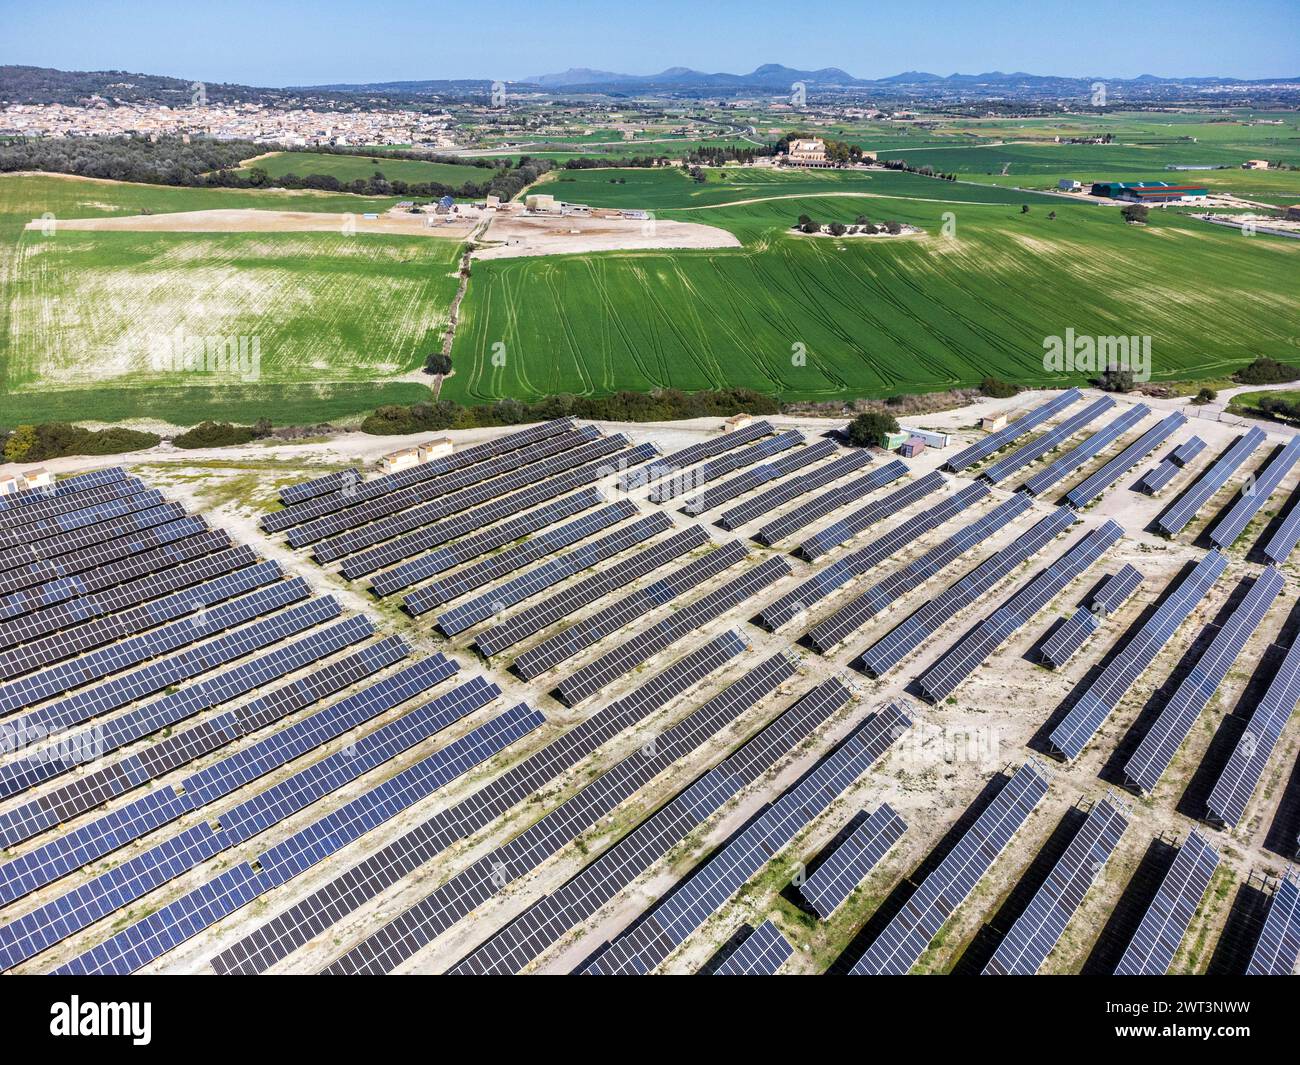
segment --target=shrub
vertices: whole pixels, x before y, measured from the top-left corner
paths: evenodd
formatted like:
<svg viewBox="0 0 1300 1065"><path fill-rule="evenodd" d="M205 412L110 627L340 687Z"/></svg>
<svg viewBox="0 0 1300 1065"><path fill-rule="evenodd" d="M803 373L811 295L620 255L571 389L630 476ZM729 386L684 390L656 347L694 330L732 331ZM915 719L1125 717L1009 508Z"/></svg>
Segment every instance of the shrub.
<svg viewBox="0 0 1300 1065"><path fill-rule="evenodd" d="M1135 385L1133 371L1114 367L1110 367L1103 371L1098 379L1098 385L1103 391L1125 393L1132 391Z"/></svg>
<svg viewBox="0 0 1300 1065"><path fill-rule="evenodd" d="M1291 382L1300 379L1300 368L1268 357L1260 357L1234 374L1234 379L1243 384L1271 384Z"/></svg>
<svg viewBox="0 0 1300 1065"><path fill-rule="evenodd" d="M892 415L881 412L866 412L855 417L847 426L846 435L851 444L860 447L879 445L886 434L899 432L899 423Z"/></svg>
<svg viewBox="0 0 1300 1065"><path fill-rule="evenodd" d="M9 462L39 461L68 456L116 454L145 449L157 445L161 439L155 434L117 427L94 431L62 422L52 422L36 425L21 425L5 441L4 458Z"/></svg>
<svg viewBox="0 0 1300 1065"><path fill-rule="evenodd" d="M424 365L424 373L432 375L446 375L451 373L452 367L452 361L450 356L439 352L434 352L427 356Z"/></svg>
<svg viewBox="0 0 1300 1065"><path fill-rule="evenodd" d="M979 385L979 390L982 395L992 398L1009 398L1018 394L1020 389L1015 385L996 377L989 376L984 378Z"/></svg>
<svg viewBox="0 0 1300 1065"><path fill-rule="evenodd" d="M172 441L175 446L186 449L232 446L247 443L256 438L257 432L252 426L238 426L227 423L206 421L179 435Z"/></svg>
<svg viewBox="0 0 1300 1065"><path fill-rule="evenodd" d="M1198 392L1191 402L1198 405L1202 405L1213 402L1217 399L1217 392L1213 389L1206 387L1202 387Z"/></svg>

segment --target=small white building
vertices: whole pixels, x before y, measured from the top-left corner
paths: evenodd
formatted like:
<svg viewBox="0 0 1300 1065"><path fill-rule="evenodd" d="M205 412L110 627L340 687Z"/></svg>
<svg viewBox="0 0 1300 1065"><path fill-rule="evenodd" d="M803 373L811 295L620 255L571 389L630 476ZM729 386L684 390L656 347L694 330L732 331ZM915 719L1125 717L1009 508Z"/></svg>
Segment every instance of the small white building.
<svg viewBox="0 0 1300 1065"><path fill-rule="evenodd" d="M53 477L45 468L38 468L24 473L23 478L25 480L27 488L39 488L48 487L53 484Z"/></svg>
<svg viewBox="0 0 1300 1065"><path fill-rule="evenodd" d="M723 423L723 432L732 432L747 427L755 421L752 415L745 413L739 413L725 419Z"/></svg>
<svg viewBox="0 0 1300 1065"><path fill-rule="evenodd" d="M951 439L949 434L904 426L900 426L901 431L913 438L920 438L927 446L935 448L944 448L950 445Z"/></svg>
<svg viewBox="0 0 1300 1065"><path fill-rule="evenodd" d="M21 490L23 486L19 478L12 475L7 475L0 478L0 496L11 495Z"/></svg>
<svg viewBox="0 0 1300 1065"><path fill-rule="evenodd" d="M998 414L982 417L980 421L980 427L986 431L996 431L1005 427L1007 423L1007 418L1006 414Z"/></svg>

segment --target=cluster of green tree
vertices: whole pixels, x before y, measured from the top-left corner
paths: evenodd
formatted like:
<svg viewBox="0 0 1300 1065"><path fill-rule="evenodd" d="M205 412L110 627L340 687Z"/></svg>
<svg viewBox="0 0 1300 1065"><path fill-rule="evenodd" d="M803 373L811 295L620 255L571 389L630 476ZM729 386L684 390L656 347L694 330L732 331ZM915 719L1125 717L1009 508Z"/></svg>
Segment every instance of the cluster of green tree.
<svg viewBox="0 0 1300 1065"><path fill-rule="evenodd" d="M744 147L727 146L723 147L702 147L691 150L684 157L686 163L717 167L729 162L751 163L760 158L771 156L774 150L769 147L748 146Z"/></svg>
<svg viewBox="0 0 1300 1065"><path fill-rule="evenodd" d="M849 443L858 447L879 446L885 435L900 432L899 424L894 416L885 412L872 411L859 414L848 424L845 433Z"/></svg>
<svg viewBox="0 0 1300 1065"><path fill-rule="evenodd" d="M233 446L243 444L270 436L272 431L272 426L268 419L260 419L254 426L240 426L222 422L206 421L174 438L172 442L175 446L186 449Z"/></svg>
<svg viewBox="0 0 1300 1065"><path fill-rule="evenodd" d="M1018 394L1020 390L1018 386L996 377L990 376L983 379L979 385L979 390L982 395L992 398L1009 398Z"/></svg>
<svg viewBox="0 0 1300 1065"><path fill-rule="evenodd" d="M380 407L362 422L362 431L377 435L402 434L453 429L516 425L565 417L630 422L666 421L747 413L761 415L778 413L779 405L773 398L745 388L687 393L667 388L650 393L622 392L603 397L583 397L560 393L529 404L514 400L501 400L489 405L466 407L453 401L424 402L407 407L393 405Z"/></svg>
<svg viewBox="0 0 1300 1065"><path fill-rule="evenodd" d="M912 165L903 160L885 160L880 164L888 169L906 172L948 181L957 181L956 173L944 173L937 171L929 165L918 167Z"/></svg>
<svg viewBox="0 0 1300 1065"><path fill-rule="evenodd" d="M12 431L0 430L0 442L3 446L4 461L17 463L43 461L66 456L101 455L116 454L150 448L161 442L156 434L117 427L94 431L62 422L52 422L35 425L20 425Z"/></svg>
<svg viewBox="0 0 1300 1065"><path fill-rule="evenodd" d="M822 138L827 159L837 165L847 165L861 161L864 153L861 146L844 141ZM772 151L778 154L786 153L792 140L807 139L811 136L805 133L789 133L777 141Z"/></svg>
<svg viewBox="0 0 1300 1065"><path fill-rule="evenodd" d="M1144 224L1148 221L1149 213L1149 209L1147 205L1138 203L1133 203L1125 206L1122 210L1122 215L1127 223L1140 223Z"/></svg>
<svg viewBox="0 0 1300 1065"><path fill-rule="evenodd" d="M859 215L851 225L836 221L824 225L812 219L807 214L801 214L793 227L809 234L818 233L824 228L834 236L883 233L897 235L902 232L902 224L894 220L888 220L878 224L872 222L863 215Z"/></svg>
<svg viewBox="0 0 1300 1065"><path fill-rule="evenodd" d="M598 157L580 157L567 160L562 164L564 169L573 170L580 170L598 168L651 168L671 165L671 160L665 156L651 156L647 155L618 158Z"/></svg>
<svg viewBox="0 0 1300 1065"><path fill-rule="evenodd" d="M1276 420L1294 424L1300 422L1300 402L1294 402L1273 396L1262 396L1256 405L1257 411L1262 415Z"/></svg>
<svg viewBox="0 0 1300 1065"><path fill-rule="evenodd" d="M1103 370L1097 379L1097 385L1101 390L1109 392L1127 393L1133 390L1135 386L1135 379L1133 371L1116 366L1112 366Z"/></svg>
<svg viewBox="0 0 1300 1065"><path fill-rule="evenodd" d="M698 166L693 166L688 163L684 162L681 168L697 183L705 183L707 180L707 176L704 170Z"/></svg>
<svg viewBox="0 0 1300 1065"><path fill-rule="evenodd" d="M1300 379L1300 367L1285 363L1266 357L1259 357L1250 364L1235 373L1233 378L1239 383L1253 385L1287 383Z"/></svg>
<svg viewBox="0 0 1300 1065"><path fill-rule="evenodd" d="M452 360L450 356L439 352L433 352L426 356L423 369L426 374L435 375L447 375L451 373L452 367Z"/></svg>

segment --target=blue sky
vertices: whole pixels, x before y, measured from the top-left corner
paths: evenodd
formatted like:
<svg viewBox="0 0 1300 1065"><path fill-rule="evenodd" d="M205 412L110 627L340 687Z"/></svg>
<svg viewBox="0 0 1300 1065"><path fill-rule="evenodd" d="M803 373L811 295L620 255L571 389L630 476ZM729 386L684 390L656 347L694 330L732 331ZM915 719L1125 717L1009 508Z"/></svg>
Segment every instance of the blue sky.
<svg viewBox="0 0 1300 1065"><path fill-rule="evenodd" d="M914 68L942 74L995 70L1085 76L1214 75L1250 78L1300 75L1300 43L1295 0L1237 0L1229 5L1201 0L1121 5L1039 0L941 0L883 4L860 0L644 0L639 3L530 0L446 5L389 0L286 4L268 0L151 0L137 1L0 0L0 62L77 69L117 69L268 86L436 78L516 79L580 66L640 74L680 65L711 71L747 72L763 62L777 62L798 68L838 66L859 77L878 77Z"/></svg>

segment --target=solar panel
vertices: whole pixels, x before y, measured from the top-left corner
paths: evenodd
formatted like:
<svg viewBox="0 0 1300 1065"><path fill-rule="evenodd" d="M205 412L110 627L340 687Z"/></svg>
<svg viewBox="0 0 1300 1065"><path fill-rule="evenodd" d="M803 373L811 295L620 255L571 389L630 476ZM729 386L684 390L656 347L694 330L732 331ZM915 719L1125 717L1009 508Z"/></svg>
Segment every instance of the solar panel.
<svg viewBox="0 0 1300 1065"><path fill-rule="evenodd" d="M1123 529L1111 520L1087 534L951 648L921 675L917 683L922 696L934 704L948 696L1014 633L1025 626L1074 580L1096 563L1123 535Z"/></svg>
<svg viewBox="0 0 1300 1065"><path fill-rule="evenodd" d="M420 823L249 934L212 960L217 973L260 973L457 842L472 835L551 783L612 739L695 686L746 650L748 644L737 634L728 630L636 687L631 693L595 712L463 800Z"/></svg>
<svg viewBox="0 0 1300 1065"><path fill-rule="evenodd" d="M1172 433L1186 423L1186 417L1180 412L1174 412L1144 433L1140 438L1066 494L1066 502L1077 510L1090 503L1153 450Z"/></svg>
<svg viewBox="0 0 1300 1065"><path fill-rule="evenodd" d="M1100 621L1097 615L1091 610L1081 607L1059 628L1044 642L1040 652L1040 658L1043 663L1057 669L1064 667L1069 661L1082 647L1087 640L1100 626Z"/></svg>
<svg viewBox="0 0 1300 1065"><path fill-rule="evenodd" d="M63 556L185 517L185 510L178 503L166 503L155 507L110 519L63 534L9 549L0 561L0 587L10 590L5 584L11 579L10 573L46 572L43 562L57 565ZM16 587L25 586L27 582L12 585Z"/></svg>
<svg viewBox="0 0 1300 1065"><path fill-rule="evenodd" d="M1252 714L1207 802L1207 818L1220 825L1234 826L1239 823L1278 741L1300 697L1300 640L1295 640L1288 650L1281 665Z"/></svg>
<svg viewBox="0 0 1300 1065"><path fill-rule="evenodd" d="M610 592L628 587L634 581L656 571L687 552L701 548L708 543L708 536L699 526L691 526L661 541L606 569L597 572L545 600L475 635L475 645L482 654L489 657L498 654L552 623L572 616L574 612L602 598Z"/></svg>
<svg viewBox="0 0 1300 1065"><path fill-rule="evenodd" d="M1209 646L1179 685L1124 768L1125 777L1133 785L1146 792L1152 791L1189 734L1197 718L1213 696L1284 586L1282 575L1272 568L1266 568L1256 580L1232 615L1215 635Z"/></svg>
<svg viewBox="0 0 1300 1065"><path fill-rule="evenodd" d="M651 657L747 600L792 572L788 563L781 557L772 557L744 572L722 587L681 608L635 635L616 648L600 656L558 683L557 692L570 707L596 693L613 680L642 664Z"/></svg>
<svg viewBox="0 0 1300 1065"><path fill-rule="evenodd" d="M603 821L625 801L661 773L713 737L795 674L794 666L785 653L779 653L748 672L682 720L663 731L639 751L623 759L513 839L482 858L368 936L323 971L331 975L389 972L520 876L531 873L542 862Z"/></svg>
<svg viewBox="0 0 1300 1065"><path fill-rule="evenodd" d="M1284 563L1300 540L1300 505L1294 505L1263 548L1263 553L1268 562L1277 565Z"/></svg>
<svg viewBox="0 0 1300 1065"><path fill-rule="evenodd" d="M871 451L859 450L850 452L815 470L775 486L722 513L716 523L724 529L734 530L807 493L857 471L872 463ZM798 453L809 454L822 445L817 444Z"/></svg>
<svg viewBox="0 0 1300 1065"><path fill-rule="evenodd" d="M375 485L371 491L395 488L506 452L575 429L575 424L569 417L551 421L500 437L494 440L457 451L453 454L367 483ZM281 489L280 501L287 506L329 492L347 488L357 477L356 471L340 471Z"/></svg>
<svg viewBox="0 0 1300 1065"><path fill-rule="evenodd" d="M219 852L252 837L500 696L497 687L477 678L354 741L351 745L285 778L266 791L167 841L134 855L55 900L0 928L0 969L9 968L118 909ZM155 805L145 824L120 823L110 840L84 838L67 860L83 865L185 811L198 809L435 685L456 672L456 664L438 656L410 667L187 778L166 816Z"/></svg>
<svg viewBox="0 0 1300 1065"><path fill-rule="evenodd" d="M602 434L592 426L578 432L562 434L526 449L395 490L367 491L367 487L381 482L363 482L353 490L316 498L303 505L267 515L262 522L265 531L276 532L290 525L286 540L292 547L303 547L418 507L425 521L457 512L467 504L484 498L484 482L490 481L500 494L580 463L581 457L594 458L616 448L615 442L602 442ZM408 514L384 525L382 529L413 527ZM349 543L378 534L375 529L349 539ZM533 477L521 472L525 469L533 471Z"/></svg>
<svg viewBox="0 0 1300 1065"><path fill-rule="evenodd" d="M758 421L738 430L724 433L702 442L661 457L641 468L624 474L619 483L620 490L627 492L662 479L690 466L766 436L775 431L767 421Z"/></svg>
<svg viewBox="0 0 1300 1065"><path fill-rule="evenodd" d="M7 713L62 694L115 674L248 620L307 596L309 589L299 577L267 585L231 601L204 608L191 617L178 620L71 660L62 662L0 685L0 712ZM278 576L278 563L264 564L276 571L272 576ZM257 575L264 578L268 570Z"/></svg>
<svg viewBox="0 0 1300 1065"><path fill-rule="evenodd" d="M823 813L847 787L865 773L912 723L897 705L892 704L869 718L838 747L685 880L581 971L593 975L644 974L658 966L748 881L786 847L816 817Z"/></svg>
<svg viewBox="0 0 1300 1065"><path fill-rule="evenodd" d="M1130 564L1125 564L1117 573L1107 578L1105 582L1098 590L1093 599L1094 610L1104 616L1108 616L1118 611L1144 581L1143 574Z"/></svg>
<svg viewBox="0 0 1300 1065"><path fill-rule="evenodd" d="M157 547L81 574L76 574L16 591L0 599L0 621L8 622L17 617L32 614L113 588L115 596L121 596L130 582L230 548L231 538L223 531L210 531Z"/></svg>
<svg viewBox="0 0 1300 1065"><path fill-rule="evenodd" d="M84 491L125 479L125 470L120 467L112 467L60 478L49 485L30 488L0 496L0 522L7 522L10 517L19 521L19 513L29 506L38 505L51 499L66 497Z"/></svg>
<svg viewBox="0 0 1300 1065"><path fill-rule="evenodd" d="M904 834L907 828L905 821L887 804L882 804L847 837L797 889L821 920L829 920L833 914L850 896Z"/></svg>
<svg viewBox="0 0 1300 1065"><path fill-rule="evenodd" d="M835 444L828 440L823 440L803 448L772 462L763 462L736 476L704 491L688 500L682 509L684 513L694 516L710 510L743 494L834 454L836 450Z"/></svg>
<svg viewBox="0 0 1300 1065"><path fill-rule="evenodd" d="M1117 655L1113 657L1099 676L1093 680L1066 716L1049 735L1049 742L1064 758L1076 758L1173 635L1201 601L1226 567L1227 559L1216 551L1210 551Z"/></svg>
<svg viewBox="0 0 1300 1065"><path fill-rule="evenodd" d="M1225 548L1231 545L1243 532L1300 458L1300 436L1293 436L1256 478L1250 478L1224 518L1218 522L1210 533L1210 539L1217 546Z"/></svg>
<svg viewBox="0 0 1300 1065"><path fill-rule="evenodd" d="M892 483L907 473L907 465L897 459L882 467L811 499L761 527L752 538L767 546L772 546L811 523L841 507L857 501L870 492ZM932 491L943 483L941 477L937 482L927 477L918 482L926 485L926 491Z"/></svg>
<svg viewBox="0 0 1300 1065"><path fill-rule="evenodd" d="M985 560L939 595L925 603L891 631L867 647L862 656L862 667L871 676L880 677L932 636L959 611L974 602L1073 523L1076 517L1066 508L1058 508L1032 526L1014 541Z"/></svg>
<svg viewBox="0 0 1300 1065"><path fill-rule="evenodd" d="M1056 460L1027 479L1020 487L1032 495L1039 496L1084 465L1107 448L1151 413L1150 408L1140 404L1129 408L1088 438L1076 448Z"/></svg>
<svg viewBox="0 0 1300 1065"><path fill-rule="evenodd" d="M441 541L429 541L425 535L430 529L449 528L455 536L553 498L568 490L601 480L634 454L626 450L626 438L614 435L580 447L536 467L524 467L511 476L476 485L428 503L421 504L317 542L312 550L314 560L327 564L351 555L350 563L356 567L361 560L377 559L362 573L399 560ZM656 452L642 448L637 454L650 457Z"/></svg>
<svg viewBox="0 0 1300 1065"><path fill-rule="evenodd" d="M438 626L446 635L455 635L487 619L499 616L506 609L551 587L563 580L644 542L654 536L672 528L671 520L661 513L653 513L623 527L606 536L583 545L574 551L559 556L473 599L439 615Z"/></svg>
<svg viewBox="0 0 1300 1065"><path fill-rule="evenodd" d="M136 971L272 888L276 887L470 771L544 723L543 715L521 703L399 773L259 855L256 864L242 864L218 876L57 969L60 974L125 973Z"/></svg>
<svg viewBox="0 0 1300 1065"><path fill-rule="evenodd" d="M622 598L537 644L528 651L516 657L513 663L514 670L526 679L533 679L609 635L644 617L647 612L669 603L683 594L748 557L745 548L733 540L705 554L642 589Z"/></svg>
<svg viewBox="0 0 1300 1065"><path fill-rule="evenodd" d="M1019 768L941 862L910 895L899 911L851 968L851 975L905 975L912 969L961 903L966 899L1048 791L1047 771L1032 761Z"/></svg>
<svg viewBox="0 0 1300 1065"><path fill-rule="evenodd" d="M501 515L507 519L447 544L453 537L430 530L430 545L446 544L427 554L422 554L374 576L371 581L371 592L380 597L388 595L544 529L548 526L604 503L605 499L598 487L590 487L515 516ZM350 560L344 564L343 573L350 578L371 570L368 564L352 565Z"/></svg>
<svg viewBox="0 0 1300 1065"><path fill-rule="evenodd" d="M800 544L797 553L809 561L814 561L885 518L892 516L902 507L944 486L945 482L940 474L933 473L885 497L878 499L832 523ZM963 500L973 501L988 493L983 485L967 485L956 494ZM774 523L785 529L792 516L788 515ZM768 543L764 528L757 538Z"/></svg>
<svg viewBox="0 0 1300 1065"><path fill-rule="evenodd" d="M945 468L952 472L960 472L976 464L1079 400L1083 394L1072 388L1034 409L1018 419L959 452L945 463Z"/></svg>
<svg viewBox="0 0 1300 1065"><path fill-rule="evenodd" d="M1220 857L1198 833L1193 830L1179 849L1172 866L1158 889L1133 938L1116 968L1115 975L1163 975L1168 972L1182 939L1220 861Z"/></svg>
<svg viewBox="0 0 1300 1065"><path fill-rule="evenodd" d="M1300 874L1288 869L1283 874L1274 891L1267 910L1264 927L1246 970L1246 975L1270 975L1289 976L1294 974L1300 954Z"/></svg>
<svg viewBox="0 0 1300 1065"><path fill-rule="evenodd" d="M984 543L991 536L1031 508L1031 502L1024 496L1017 493L971 524L959 530L945 541L870 587L808 631L807 638L815 649L825 654L863 627L870 619L885 611L938 573L953 561Z"/></svg>
<svg viewBox="0 0 1300 1065"><path fill-rule="evenodd" d="M1137 485L1138 490L1150 495L1155 495L1171 482L1181 468L1167 456L1144 475Z"/></svg>
<svg viewBox="0 0 1300 1065"><path fill-rule="evenodd" d="M199 535L207 531L207 523L200 517L186 517L178 504L168 504L167 509L177 516L150 528L123 535L118 538L0 574L0 595L10 595L19 590L70 577L187 537Z"/></svg>
<svg viewBox="0 0 1300 1065"><path fill-rule="evenodd" d="M576 520L560 526L543 530L521 543L503 550L449 576L417 589L406 596L403 605L408 612L417 616L480 588L527 565L638 514L636 505L627 500L622 500L582 515Z"/></svg>
<svg viewBox="0 0 1300 1065"><path fill-rule="evenodd" d="M1257 427L1253 427L1237 440L1169 509L1155 520L1157 529L1168 536L1176 535L1195 517L1198 512L1246 460L1267 438L1266 434Z"/></svg>
<svg viewBox="0 0 1300 1065"><path fill-rule="evenodd" d="M49 497L7 510L0 509L0 530L9 530L43 520L72 513L96 505L137 495L148 491L147 486L135 476L110 482L77 493Z"/></svg>
<svg viewBox="0 0 1300 1065"><path fill-rule="evenodd" d="M1104 396L1090 404L1080 412L1067 419L1037 439L1023 446L983 471L982 476L992 483L996 484L1055 449L1105 412L1115 406L1115 401L1110 396Z"/></svg>
<svg viewBox="0 0 1300 1065"><path fill-rule="evenodd" d="M1095 804L1065 850L1022 914L1018 917L982 971L984 975L1036 975L1063 934L1066 927L1123 836L1131 810L1117 799L1109 797Z"/></svg>
<svg viewBox="0 0 1300 1065"><path fill-rule="evenodd" d="M373 627L366 617L356 616L254 659L99 724L83 733L61 736L54 749L39 749L0 768L0 796L6 797L62 774L79 764L104 757L116 749L246 693L373 634ZM198 729L156 740L149 750L81 777L67 787L65 794L47 794L38 806L68 821L72 815L115 796L123 789L141 784L173 766L169 751L174 748L193 758L205 744L220 746L259 723L258 701L238 711L210 718ZM407 650L403 642L394 638L293 683L290 689L317 685L319 676L342 676L344 686L402 658ZM271 704L286 714L293 708L287 691L276 692ZM320 613L337 616L338 607L331 599ZM367 672L353 674L353 661L366 663ZM304 628L316 619L306 614L300 621ZM11 814L0 815L0 825L8 825Z"/></svg>
<svg viewBox="0 0 1300 1065"><path fill-rule="evenodd" d="M571 929L579 926L670 853L746 787L757 783L777 762L810 738L834 713L848 702L852 693L834 677L809 692L735 751L609 848L556 891L539 899L450 970L452 974L506 974L520 971Z"/></svg>
<svg viewBox="0 0 1300 1065"><path fill-rule="evenodd" d="M978 484L969 486L946 497L933 507L912 517L864 546L816 572L812 577L761 610L758 616L760 623L773 632L796 618L802 617L809 607L826 598L839 587L903 550L986 495ZM906 486L877 502L882 514L893 513L928 494L936 485L921 481Z"/></svg>
<svg viewBox="0 0 1300 1065"><path fill-rule="evenodd" d="M804 442L803 434L795 430L789 430L758 442L748 447L709 461L689 470L681 471L666 478L651 488L648 497L652 502L665 503L739 469L787 450Z"/></svg>
<svg viewBox="0 0 1300 1065"><path fill-rule="evenodd" d="M50 537L62 537L81 529L115 518L123 517L159 506L165 501L162 492L151 489L146 489L130 495L113 499L80 509L29 522L18 526L0 530L0 568L11 568L10 560L16 547L29 551L28 547ZM29 561L28 556L22 552L21 561Z"/></svg>
<svg viewBox="0 0 1300 1065"><path fill-rule="evenodd" d="M775 975L780 968L793 954L793 948L769 919L751 932L730 956L714 970L713 975Z"/></svg>
<svg viewBox="0 0 1300 1065"><path fill-rule="evenodd" d="M1182 467L1195 458L1206 446L1205 441L1198 436L1192 436L1172 452L1170 457L1178 466Z"/></svg>

